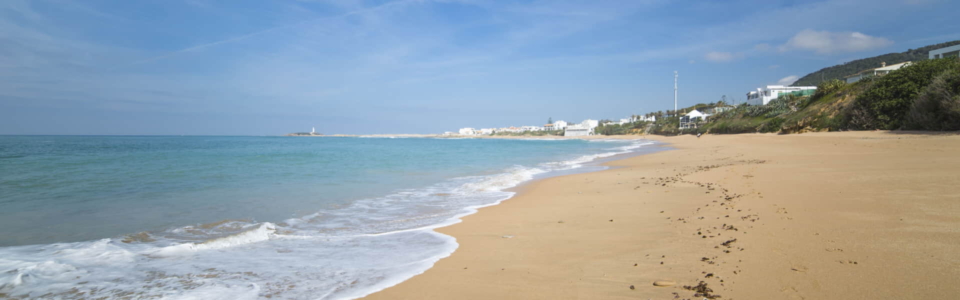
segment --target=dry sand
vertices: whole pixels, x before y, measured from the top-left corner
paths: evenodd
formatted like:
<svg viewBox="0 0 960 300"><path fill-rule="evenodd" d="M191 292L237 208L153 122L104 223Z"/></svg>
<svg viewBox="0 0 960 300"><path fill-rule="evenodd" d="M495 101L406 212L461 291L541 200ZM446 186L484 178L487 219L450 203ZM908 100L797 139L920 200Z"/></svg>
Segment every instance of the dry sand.
<svg viewBox="0 0 960 300"><path fill-rule="evenodd" d="M787 135L739 135L657 138L677 149L610 162L614 168L604 171L551 178L526 185L515 198L465 218L463 223L437 230L456 237L461 246L453 255L438 262L432 269L392 288L370 295L367 299L703 299L704 295L682 287L703 284L723 299L954 299L960 290L960 136L872 132ZM659 280L675 281L676 285L658 288L652 284Z"/></svg>

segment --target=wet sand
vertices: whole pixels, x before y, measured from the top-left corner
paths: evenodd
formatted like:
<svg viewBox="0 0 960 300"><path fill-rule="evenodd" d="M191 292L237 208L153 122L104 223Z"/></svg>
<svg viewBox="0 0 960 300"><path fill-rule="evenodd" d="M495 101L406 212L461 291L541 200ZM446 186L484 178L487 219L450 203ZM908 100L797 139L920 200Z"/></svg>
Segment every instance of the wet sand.
<svg viewBox="0 0 960 300"><path fill-rule="evenodd" d="M456 237L461 247L425 273L366 298L373 299L699 299L720 296L724 299L952 299L960 290L960 135L912 134L880 132L847 132L792 135L747 135L652 137L677 149L614 161L610 170L550 178L525 185L516 197L467 217L461 223L437 230ZM653 286L656 280L668 286Z"/></svg>

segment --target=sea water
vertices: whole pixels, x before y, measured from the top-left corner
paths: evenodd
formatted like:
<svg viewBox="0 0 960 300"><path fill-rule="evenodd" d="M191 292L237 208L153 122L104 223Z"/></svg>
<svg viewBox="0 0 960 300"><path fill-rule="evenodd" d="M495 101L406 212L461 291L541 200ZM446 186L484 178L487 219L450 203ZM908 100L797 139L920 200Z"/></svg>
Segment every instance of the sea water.
<svg viewBox="0 0 960 300"><path fill-rule="evenodd" d="M456 239L431 230L451 224L480 207L498 204L514 195L508 189L535 178L575 171L601 158L656 150L651 141L577 140L441 139L426 138L264 137L4 136L0 136L0 298L113 299L146 298L187 299L253 299L260 298L321 299L356 299L418 275L457 249Z"/></svg>

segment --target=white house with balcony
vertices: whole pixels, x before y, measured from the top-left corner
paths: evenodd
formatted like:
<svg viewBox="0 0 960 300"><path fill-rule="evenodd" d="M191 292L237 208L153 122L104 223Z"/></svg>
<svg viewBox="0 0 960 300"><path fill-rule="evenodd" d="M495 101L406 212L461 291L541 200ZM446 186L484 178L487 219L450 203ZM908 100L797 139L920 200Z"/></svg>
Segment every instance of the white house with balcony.
<svg viewBox="0 0 960 300"><path fill-rule="evenodd" d="M885 62L881 62L881 67L872 69L864 70L856 74L845 77L847 83L853 83L869 77L882 76L887 74L893 71L898 70L911 64L909 61L901 63L887 66Z"/></svg>
<svg viewBox="0 0 960 300"><path fill-rule="evenodd" d="M928 54L929 59L950 58L955 58L960 59L960 45L956 45L948 47L932 50Z"/></svg>
<svg viewBox="0 0 960 300"><path fill-rule="evenodd" d="M759 88L755 91L747 92L747 97L746 104L751 105L766 105L771 101L778 98L782 94L798 91L809 90L816 90L816 86L797 86L769 85L764 88Z"/></svg>

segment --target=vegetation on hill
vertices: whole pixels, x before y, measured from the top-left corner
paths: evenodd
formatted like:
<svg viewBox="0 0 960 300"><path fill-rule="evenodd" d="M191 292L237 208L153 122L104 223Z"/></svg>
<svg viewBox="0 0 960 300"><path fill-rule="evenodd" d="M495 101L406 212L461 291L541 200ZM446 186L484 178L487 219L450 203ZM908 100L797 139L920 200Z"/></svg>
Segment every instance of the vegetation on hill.
<svg viewBox="0 0 960 300"><path fill-rule="evenodd" d="M922 93L926 91L924 99L935 98L941 100L937 94L956 89L947 87L934 91L926 88L937 88L929 86L937 79L944 81L940 85L946 85L952 77L950 74L960 69L960 62L956 59L934 59L917 63L873 80L870 87L857 97L848 115L847 125L852 129L921 129L908 122L907 117ZM936 113L936 111L923 110L930 113ZM923 100L928 103L933 100ZM948 95L945 100L950 100Z"/></svg>
<svg viewBox="0 0 960 300"><path fill-rule="evenodd" d="M960 59L936 59L922 61L880 77L874 77L851 84L838 80L821 82L816 93L809 96L786 95L763 106L740 105L733 109L715 114L697 128L680 130L677 117L662 118L646 127L646 133L668 135L690 133L755 133L759 132L794 133L813 131L865 130L877 129L898 130L960 130ZM704 104L699 104L683 110L688 111Z"/></svg>
<svg viewBox="0 0 960 300"><path fill-rule="evenodd" d="M923 89L911 108L906 118L908 128L930 130L960 130L960 68L955 68L939 75L935 78L932 83Z"/></svg>
<svg viewBox="0 0 960 300"><path fill-rule="evenodd" d="M843 80L847 76L852 75L864 70L880 67L883 62L890 65L908 61L918 61L927 60L929 51L941 48L960 44L960 40L927 46L916 49L911 49L901 53L889 53L869 58L859 59L835 66L824 68L820 70L809 74L796 81L792 86L816 86L822 81L827 81L837 79Z"/></svg>
<svg viewBox="0 0 960 300"><path fill-rule="evenodd" d="M603 125L603 123L594 129L594 133L602 135L617 135L634 134L638 134L643 133L644 128L651 122L638 121L624 124L615 124Z"/></svg>

